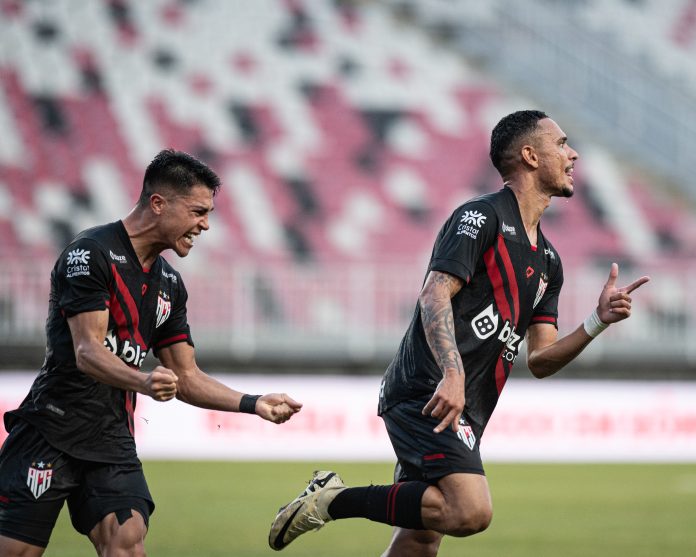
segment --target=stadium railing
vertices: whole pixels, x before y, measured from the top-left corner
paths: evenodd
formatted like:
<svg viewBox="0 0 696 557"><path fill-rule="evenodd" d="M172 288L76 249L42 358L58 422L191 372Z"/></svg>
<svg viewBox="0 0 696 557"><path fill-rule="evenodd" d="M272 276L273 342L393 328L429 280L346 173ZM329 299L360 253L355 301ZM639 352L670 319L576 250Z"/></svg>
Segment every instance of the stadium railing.
<svg viewBox="0 0 696 557"><path fill-rule="evenodd" d="M275 264L209 262L202 271L187 270L185 274L189 297L189 317L195 342L201 353L231 360L253 362L259 360L284 364L308 362L349 363L382 362L393 355L413 313L423 274L422 266L411 263L338 263L325 267ZM610 329L598 338L583 356L585 363L608 362L623 366L657 365L695 367L696 354L696 262L654 261L639 269L621 269L619 283L626 284L643 274L652 275L652 281L634 294L634 312L630 320ZM4 272L0 274L0 347L35 347L43 344L50 263L33 260L3 261ZM564 260L565 282L561 297L559 327L562 334L572 331L594 307L607 275L607 268L580 266Z"/></svg>

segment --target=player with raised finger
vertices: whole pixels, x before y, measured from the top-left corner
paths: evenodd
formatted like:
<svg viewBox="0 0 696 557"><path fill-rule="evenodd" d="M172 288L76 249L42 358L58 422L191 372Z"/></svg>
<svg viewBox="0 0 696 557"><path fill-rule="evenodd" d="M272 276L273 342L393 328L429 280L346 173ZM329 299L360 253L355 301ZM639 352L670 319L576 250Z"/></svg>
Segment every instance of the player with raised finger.
<svg viewBox="0 0 696 557"><path fill-rule="evenodd" d="M272 524L268 544L279 551L303 533L336 519L362 517L396 527L385 557L436 556L443 535L462 537L483 531L493 518L491 498L479 451L479 443L522 344L526 338L528 367L537 378L551 376L572 360L606 327L631 316L631 292L649 280L645 276L625 287L617 288L618 266L613 264L597 305L583 324L566 336L557 338L558 299L564 279L560 256L541 230L540 219L553 197L572 197L574 190L573 170L579 155L569 146L565 132L542 111L528 110L509 114L496 125L491 136L490 156L503 181L503 189L471 200L454 211L437 236L426 276L412 320L397 353L384 375L378 405L398 460L393 485L347 488L335 472L319 471L302 494L280 509Z"/></svg>

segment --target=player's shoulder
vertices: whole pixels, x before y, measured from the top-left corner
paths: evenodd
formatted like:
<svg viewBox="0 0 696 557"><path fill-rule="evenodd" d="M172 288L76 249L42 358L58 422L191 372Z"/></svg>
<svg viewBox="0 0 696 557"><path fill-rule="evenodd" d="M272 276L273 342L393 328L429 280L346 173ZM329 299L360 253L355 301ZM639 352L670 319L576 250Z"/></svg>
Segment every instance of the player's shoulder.
<svg viewBox="0 0 696 557"><path fill-rule="evenodd" d="M161 274L164 280L168 281L173 286L178 288L183 287L183 281L180 273L161 255L159 255L160 266Z"/></svg>
<svg viewBox="0 0 696 557"><path fill-rule="evenodd" d="M452 218L456 218L463 224L475 226L481 229L484 225L488 226L495 225L501 216L503 203L501 197L501 191L485 194L472 198L456 208L452 214Z"/></svg>
<svg viewBox="0 0 696 557"><path fill-rule="evenodd" d="M111 223L95 226L84 230L77 234L65 249L78 244L91 244L99 247L104 250L110 249L118 242L119 238L118 222Z"/></svg>
<svg viewBox="0 0 696 557"><path fill-rule="evenodd" d="M115 223L108 224L96 226L82 231L74 237L62 251L59 260L67 257L69 261L78 260L86 262L102 255L106 260L112 252L118 232Z"/></svg>
<svg viewBox="0 0 696 557"><path fill-rule="evenodd" d="M544 254L548 261L549 265L552 269L558 269L562 272L562 267L561 256L545 234L543 232L540 228L542 242L543 246Z"/></svg>

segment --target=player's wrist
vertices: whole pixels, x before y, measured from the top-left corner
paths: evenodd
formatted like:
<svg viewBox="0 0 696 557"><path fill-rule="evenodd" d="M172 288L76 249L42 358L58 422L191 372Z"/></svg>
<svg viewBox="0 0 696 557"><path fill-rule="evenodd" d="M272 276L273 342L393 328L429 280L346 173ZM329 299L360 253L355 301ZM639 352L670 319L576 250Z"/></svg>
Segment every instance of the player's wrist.
<svg viewBox="0 0 696 557"><path fill-rule="evenodd" d="M609 324L602 321L599 317L596 309L594 309L592 313L586 318L583 324L584 330L590 337L595 338L609 326Z"/></svg>
<svg viewBox="0 0 696 557"><path fill-rule="evenodd" d="M256 401L263 395L254 395L244 394L241 398L239 406L239 412L242 413L252 414L256 414Z"/></svg>

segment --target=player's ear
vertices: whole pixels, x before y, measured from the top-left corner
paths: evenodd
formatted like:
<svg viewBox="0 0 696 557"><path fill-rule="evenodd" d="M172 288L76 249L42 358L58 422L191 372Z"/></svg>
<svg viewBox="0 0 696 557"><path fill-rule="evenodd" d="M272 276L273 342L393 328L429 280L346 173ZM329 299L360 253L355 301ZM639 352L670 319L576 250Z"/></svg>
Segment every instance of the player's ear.
<svg viewBox="0 0 696 557"><path fill-rule="evenodd" d="M521 150L521 154L522 160L525 164L535 169L539 167L539 158L537 153L535 149L532 145L524 145Z"/></svg>
<svg viewBox="0 0 696 557"><path fill-rule="evenodd" d="M163 211L166 204L166 201L164 197L158 193L153 193L150 197L150 207L153 213L157 215L161 215Z"/></svg>

